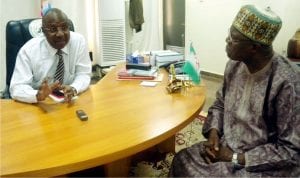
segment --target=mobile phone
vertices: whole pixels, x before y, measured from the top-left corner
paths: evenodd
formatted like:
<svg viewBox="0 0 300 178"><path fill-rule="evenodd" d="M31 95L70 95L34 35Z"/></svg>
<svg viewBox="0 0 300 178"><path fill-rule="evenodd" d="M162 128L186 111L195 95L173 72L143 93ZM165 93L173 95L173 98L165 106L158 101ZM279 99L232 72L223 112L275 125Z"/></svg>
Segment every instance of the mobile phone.
<svg viewBox="0 0 300 178"><path fill-rule="evenodd" d="M64 94L63 91L58 90L54 90L53 92L52 90L52 94L57 97L60 98L64 98Z"/></svg>
<svg viewBox="0 0 300 178"><path fill-rule="evenodd" d="M86 113L82 110L76 110L76 113L78 117L81 121L87 121L88 119L88 117Z"/></svg>

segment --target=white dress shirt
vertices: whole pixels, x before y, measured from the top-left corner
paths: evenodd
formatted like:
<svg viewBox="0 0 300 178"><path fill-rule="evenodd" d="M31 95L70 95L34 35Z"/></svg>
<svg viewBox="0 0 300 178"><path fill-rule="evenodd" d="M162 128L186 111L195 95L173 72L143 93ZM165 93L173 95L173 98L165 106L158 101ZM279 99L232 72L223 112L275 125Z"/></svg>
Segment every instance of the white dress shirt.
<svg viewBox="0 0 300 178"><path fill-rule="evenodd" d="M26 43L20 50L17 56L15 66L10 85L10 94L13 99L29 103L36 103L37 101L36 95L43 80L48 77L50 83L54 82L54 77L58 62L57 49L53 48L48 42L45 36L33 38ZM65 69L64 76L64 80L63 84L72 86L77 90L77 94L87 89L90 83L91 69L92 67L88 51L87 43L82 35L74 32L70 32L70 39L67 45L62 49Z"/></svg>

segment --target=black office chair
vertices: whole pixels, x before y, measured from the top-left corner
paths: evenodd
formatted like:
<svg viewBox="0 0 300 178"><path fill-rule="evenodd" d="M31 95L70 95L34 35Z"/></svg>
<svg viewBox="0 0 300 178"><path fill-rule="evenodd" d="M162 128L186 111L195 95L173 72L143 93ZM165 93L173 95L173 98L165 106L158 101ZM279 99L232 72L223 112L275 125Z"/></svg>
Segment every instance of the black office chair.
<svg viewBox="0 0 300 178"><path fill-rule="evenodd" d="M11 78L14 70L16 59L16 57L20 49L27 41L36 36L41 35L42 35L41 24L41 18L32 18L34 19L29 19L15 20L9 21L6 26L6 88L3 94L2 98L7 98L5 99L11 98L10 96L9 89ZM71 31L74 31L74 27L72 21L69 21L69 27Z"/></svg>

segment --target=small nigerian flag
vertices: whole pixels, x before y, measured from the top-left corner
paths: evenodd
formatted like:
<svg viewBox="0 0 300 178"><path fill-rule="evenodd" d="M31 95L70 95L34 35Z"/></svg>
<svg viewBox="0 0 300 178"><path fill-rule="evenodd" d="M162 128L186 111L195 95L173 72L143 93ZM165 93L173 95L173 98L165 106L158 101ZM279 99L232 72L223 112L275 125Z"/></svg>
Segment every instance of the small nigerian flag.
<svg viewBox="0 0 300 178"><path fill-rule="evenodd" d="M191 41L190 46L189 54L186 60L185 64L182 69L185 73L189 75L189 76L195 84L200 84L200 64L196 54L196 52L193 46L192 42Z"/></svg>

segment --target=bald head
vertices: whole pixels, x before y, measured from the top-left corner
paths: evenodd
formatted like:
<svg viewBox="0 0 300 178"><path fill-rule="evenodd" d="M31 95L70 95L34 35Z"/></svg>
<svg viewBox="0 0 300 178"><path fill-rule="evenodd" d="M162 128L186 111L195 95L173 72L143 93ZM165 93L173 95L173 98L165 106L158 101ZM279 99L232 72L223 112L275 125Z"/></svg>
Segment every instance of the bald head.
<svg viewBox="0 0 300 178"><path fill-rule="evenodd" d="M66 14L59 9L55 8L53 8L51 9L45 13L45 14L42 19L43 26L47 24L48 23L52 23L53 21L68 22L68 18Z"/></svg>

